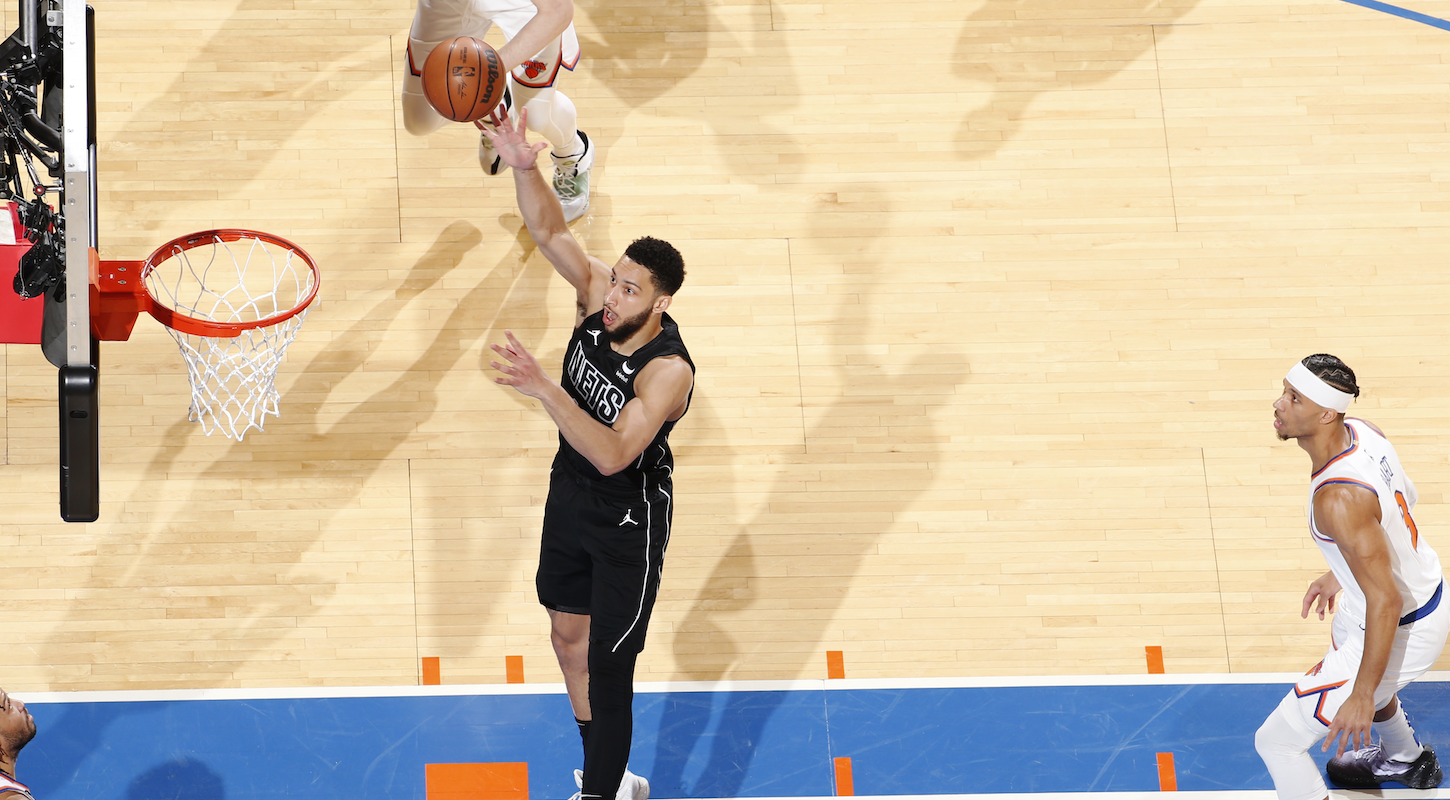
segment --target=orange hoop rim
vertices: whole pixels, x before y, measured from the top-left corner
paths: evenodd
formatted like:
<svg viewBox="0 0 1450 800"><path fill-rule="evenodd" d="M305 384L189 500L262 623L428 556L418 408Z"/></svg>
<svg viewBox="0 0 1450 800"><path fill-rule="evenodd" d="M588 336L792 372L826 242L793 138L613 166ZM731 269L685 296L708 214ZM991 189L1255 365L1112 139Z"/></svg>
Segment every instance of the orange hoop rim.
<svg viewBox="0 0 1450 800"><path fill-rule="evenodd" d="M147 311L161 324L184 333L213 338L235 338L247 330L278 325L294 317L309 307L316 297L320 286L320 272L315 262L306 250L289 240L279 236L255 230L238 228L224 228L200 231L177 237L157 247L143 262L140 273L140 282L150 302ZM245 322L219 322L192 317L162 304L151 292L147 279L156 265L180 253L214 241L233 242L244 239L256 239L288 250L300 258L312 272L313 279L308 293L290 310L261 319Z"/></svg>

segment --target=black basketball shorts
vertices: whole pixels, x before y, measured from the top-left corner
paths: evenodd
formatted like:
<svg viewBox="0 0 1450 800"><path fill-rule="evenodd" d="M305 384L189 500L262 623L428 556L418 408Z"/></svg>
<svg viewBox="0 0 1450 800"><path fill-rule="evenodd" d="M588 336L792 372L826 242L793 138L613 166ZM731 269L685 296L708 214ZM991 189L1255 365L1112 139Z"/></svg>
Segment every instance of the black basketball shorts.
<svg viewBox="0 0 1450 800"><path fill-rule="evenodd" d="M605 644L612 652L640 652L644 646L646 631L661 579L662 562L670 534L673 502L671 482L650 477L635 497L602 491L597 482L558 462L551 471L550 486L545 508L536 590L541 604L554 611L590 615L590 641Z"/></svg>

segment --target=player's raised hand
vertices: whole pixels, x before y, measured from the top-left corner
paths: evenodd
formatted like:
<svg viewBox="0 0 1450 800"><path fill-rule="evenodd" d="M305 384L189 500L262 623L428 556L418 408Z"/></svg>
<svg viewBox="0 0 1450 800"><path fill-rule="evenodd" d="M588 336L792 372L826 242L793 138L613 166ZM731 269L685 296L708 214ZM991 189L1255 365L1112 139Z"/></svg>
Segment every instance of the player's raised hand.
<svg viewBox="0 0 1450 800"><path fill-rule="evenodd" d="M492 344L490 348L509 362L490 361L490 366L503 374L493 379L497 384L511 386L524 395L539 398L553 382L544 372L536 359L519 341L510 331L505 330L507 345Z"/></svg>
<svg viewBox="0 0 1450 800"><path fill-rule="evenodd" d="M518 170L526 170L535 168L538 154L549 147L548 142L538 142L531 144L526 140L528 108L521 108L517 124L506 114L500 115L494 112L487 117L487 124L483 119L474 123L488 139L502 160L512 168Z"/></svg>

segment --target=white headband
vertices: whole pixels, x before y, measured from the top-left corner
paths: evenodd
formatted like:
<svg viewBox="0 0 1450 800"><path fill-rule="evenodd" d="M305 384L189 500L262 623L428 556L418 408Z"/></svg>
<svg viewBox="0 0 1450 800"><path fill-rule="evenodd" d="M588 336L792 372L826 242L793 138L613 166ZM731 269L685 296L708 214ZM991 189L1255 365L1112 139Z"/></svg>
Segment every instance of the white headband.
<svg viewBox="0 0 1450 800"><path fill-rule="evenodd" d="M1334 410L1339 413L1345 413L1354 397L1353 395L1332 387L1299 362L1287 374L1286 379L1300 394L1321 406Z"/></svg>

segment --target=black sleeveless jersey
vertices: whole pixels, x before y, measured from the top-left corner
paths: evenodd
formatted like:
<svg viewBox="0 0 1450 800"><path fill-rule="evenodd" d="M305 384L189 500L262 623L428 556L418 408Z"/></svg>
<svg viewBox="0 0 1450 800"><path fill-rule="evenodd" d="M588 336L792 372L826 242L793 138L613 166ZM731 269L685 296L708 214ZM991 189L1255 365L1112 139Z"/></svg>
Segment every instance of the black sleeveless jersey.
<svg viewBox="0 0 1450 800"><path fill-rule="evenodd" d="M565 353L562 386L575 402L596 420L612 427L623 407L635 397L633 381L647 362L663 356L679 356L689 364L693 374L695 367L679 334L677 325L668 314L662 314L662 330L656 337L627 357L615 352L607 341L601 311L590 316L574 331ZM647 475L653 483L668 479L673 469L673 457L667 439L676 421L666 421L650 443L635 461L615 475L604 476L560 434L560 448L558 458L580 475L591 479L606 489L627 492L638 491Z"/></svg>

